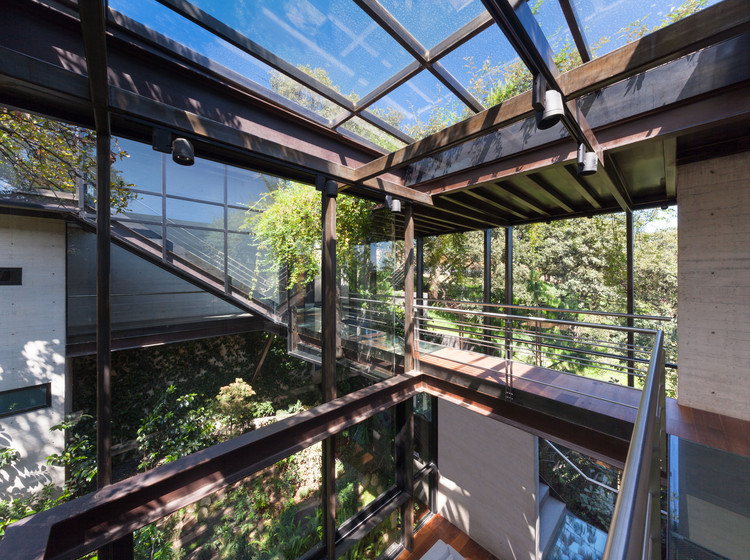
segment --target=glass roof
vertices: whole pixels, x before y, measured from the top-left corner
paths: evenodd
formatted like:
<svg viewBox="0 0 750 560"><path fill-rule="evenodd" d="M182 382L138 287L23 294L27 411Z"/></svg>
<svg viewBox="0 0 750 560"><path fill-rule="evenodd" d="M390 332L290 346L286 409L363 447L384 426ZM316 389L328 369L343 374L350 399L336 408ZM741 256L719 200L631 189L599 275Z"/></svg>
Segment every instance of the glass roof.
<svg viewBox="0 0 750 560"><path fill-rule="evenodd" d="M225 72L230 79L239 75L245 85L291 110L356 139L391 152L529 88L532 78L497 25L489 19L481 0L264 0L221 2L207 0L109 0L110 8L206 59L214 71ZM630 41L721 0L566 0L577 14L582 33L595 58ZM580 64L574 39L579 30L571 31L558 0L531 0L528 5L556 55L562 72Z"/></svg>

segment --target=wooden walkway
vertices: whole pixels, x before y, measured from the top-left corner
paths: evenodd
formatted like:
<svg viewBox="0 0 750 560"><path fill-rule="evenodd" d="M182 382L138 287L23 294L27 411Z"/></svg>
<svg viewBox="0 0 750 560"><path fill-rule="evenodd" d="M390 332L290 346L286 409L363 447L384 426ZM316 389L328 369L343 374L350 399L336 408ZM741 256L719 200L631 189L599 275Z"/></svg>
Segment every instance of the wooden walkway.
<svg viewBox="0 0 750 560"><path fill-rule="evenodd" d="M514 362L512 366L514 390L523 391L634 424L641 394L640 390L525 364ZM679 405L675 399L667 398L667 432L687 440L744 456L750 457L750 422ZM444 348L429 354L422 353L419 357L421 369L426 372L446 370L505 385L506 364L504 359L468 351L448 348Z"/></svg>
<svg viewBox="0 0 750 560"><path fill-rule="evenodd" d="M467 560L499 560L444 518L436 513L429 522L416 533L413 552L404 551L397 560L419 560L439 539L451 546L462 556Z"/></svg>

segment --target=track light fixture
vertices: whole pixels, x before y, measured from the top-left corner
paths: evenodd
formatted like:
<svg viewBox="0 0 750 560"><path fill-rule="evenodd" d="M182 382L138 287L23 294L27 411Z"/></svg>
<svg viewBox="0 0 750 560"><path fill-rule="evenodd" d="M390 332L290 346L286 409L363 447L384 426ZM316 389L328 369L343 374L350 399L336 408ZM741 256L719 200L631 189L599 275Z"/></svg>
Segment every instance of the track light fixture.
<svg viewBox="0 0 750 560"><path fill-rule="evenodd" d="M181 165L189 166L194 164L195 160L194 155L194 149L190 141L183 137L173 138L173 133L167 129L161 128L154 128L152 136L152 146L155 151L172 154L173 161Z"/></svg>
<svg viewBox="0 0 750 560"><path fill-rule="evenodd" d="M547 83L541 75L537 74L533 80L532 104L535 111L537 125L538 129L543 130L550 128L558 123L564 115L564 105L561 93L555 90L547 89Z"/></svg>
<svg viewBox="0 0 750 560"><path fill-rule="evenodd" d="M595 152L590 152L586 150L586 147L582 142L579 146L577 159L578 167L578 175L582 176L591 175L597 172L598 164L598 159Z"/></svg>
<svg viewBox="0 0 750 560"><path fill-rule="evenodd" d="M175 163L186 166L190 166L195 163L194 150L192 145L188 139L179 137L172 142L172 158Z"/></svg>
<svg viewBox="0 0 750 560"><path fill-rule="evenodd" d="M390 195L386 195L385 200L386 204L393 213L401 212L402 207L401 206L401 200L397 199Z"/></svg>

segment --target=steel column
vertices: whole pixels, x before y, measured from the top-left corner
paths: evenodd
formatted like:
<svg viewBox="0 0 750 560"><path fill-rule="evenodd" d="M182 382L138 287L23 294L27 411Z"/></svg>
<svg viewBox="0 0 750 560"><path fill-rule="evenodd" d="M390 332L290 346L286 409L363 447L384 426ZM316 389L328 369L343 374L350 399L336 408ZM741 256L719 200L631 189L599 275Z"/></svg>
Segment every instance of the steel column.
<svg viewBox="0 0 750 560"><path fill-rule="evenodd" d="M484 231L484 242L483 283L483 303L491 303L492 276L491 255L492 233L492 229L488 229ZM484 334L485 341L489 341L491 336L489 330L485 329ZM484 317L484 322L485 326L490 326L491 321L489 317ZM485 312L492 312L491 308L485 307Z"/></svg>
<svg viewBox="0 0 750 560"><path fill-rule="evenodd" d="M513 227L511 226L506 228L505 265L505 301L506 305L513 305ZM512 360L513 356L512 341L512 324L506 320L505 323L506 328L505 333L506 387L506 399L512 399ZM512 310L508 310L508 314L512 314Z"/></svg>
<svg viewBox="0 0 750 560"><path fill-rule="evenodd" d="M336 343L337 319L336 246L336 218L338 185L335 181L329 180L324 176L317 176L316 187L321 191L322 201L322 263L321 267L322 295L322 338L321 342L322 352L322 393L324 403L336 399ZM325 544L327 559L335 560L336 523L335 518L335 435L323 440L322 450L323 540Z"/></svg>
<svg viewBox="0 0 750 560"><path fill-rule="evenodd" d="M415 352L419 349L414 347L414 316L413 318L415 262L414 253L414 216L413 205L407 202L405 210L404 255L405 276L404 297L404 371L407 372L414 369L415 359Z"/></svg>
<svg viewBox="0 0 750 560"><path fill-rule="evenodd" d="M413 399L409 399L397 405L395 422L396 430L395 446L396 480L397 488L409 496L408 500L401 505L402 535L402 542L407 551L412 551L414 544L414 512L413 497L414 475L413 442L414 421L413 416Z"/></svg>
<svg viewBox="0 0 750 560"><path fill-rule="evenodd" d="M629 316L627 319L627 327L634 327L634 320L632 316L635 312L634 285L634 230L633 213L629 211L625 213L626 219L626 292L627 306L626 311ZM628 380L628 386L633 387L635 378L632 373L634 353L633 349L634 341L634 332L627 332L628 360L627 364L629 373L627 378Z"/></svg>

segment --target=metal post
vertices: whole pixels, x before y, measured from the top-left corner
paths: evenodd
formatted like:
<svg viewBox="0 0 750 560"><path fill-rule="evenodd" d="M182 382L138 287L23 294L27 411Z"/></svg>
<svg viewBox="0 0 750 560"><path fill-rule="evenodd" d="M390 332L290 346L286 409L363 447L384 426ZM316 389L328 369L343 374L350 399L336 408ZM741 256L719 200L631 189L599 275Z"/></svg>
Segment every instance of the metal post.
<svg viewBox="0 0 750 560"><path fill-rule="evenodd" d="M513 226L506 227L505 266L505 305L513 305ZM505 320L505 349L506 371L506 398L512 399L512 326L512 321ZM507 314L512 314L512 310L506 308Z"/></svg>
<svg viewBox="0 0 750 560"><path fill-rule="evenodd" d="M166 189L167 180L166 177L166 155L162 153L161 156L161 220L162 242L162 259L165 264L168 260L168 246L167 239L168 235L166 221L167 208Z"/></svg>
<svg viewBox="0 0 750 560"><path fill-rule="evenodd" d="M229 275L228 236L228 226L229 228L228 218L228 166L224 164L223 195L223 202L224 206L223 210L224 216L224 236L223 240L224 252L224 268L223 272L224 276L224 285L225 293L227 294L231 293L231 288Z"/></svg>
<svg viewBox="0 0 750 560"><path fill-rule="evenodd" d="M413 442L414 421L413 416L413 399L410 398L396 406L396 416L395 420L396 432L395 450L396 470L396 484L399 489L408 494L409 498L401 507L402 531L402 542L407 551L412 551L414 544L414 518L413 495L414 475Z"/></svg>
<svg viewBox="0 0 750 560"><path fill-rule="evenodd" d="M97 227L96 236L97 266L96 293L97 309L97 482L98 489L111 484L111 311L110 304L111 282L111 256L110 207L111 190L110 183L110 134L100 133L97 136Z"/></svg>
<svg viewBox="0 0 750 560"><path fill-rule="evenodd" d="M414 346L414 320L413 316L414 310L414 278L415 274L414 267L415 262L414 253L414 226L413 205L406 202L405 215L404 252L405 262L404 312L404 371L407 372L415 368L415 360L416 354Z"/></svg>
<svg viewBox="0 0 750 560"><path fill-rule="evenodd" d="M336 242L336 217L338 184L320 175L317 180L317 188L322 191L322 300L322 338L321 342L322 352L322 390L324 403L336 399L336 333L337 329ZM323 541L326 547L326 555L329 560L335 560L335 435L323 441L322 450L323 530Z"/></svg>
<svg viewBox="0 0 750 560"><path fill-rule="evenodd" d="M634 287L634 230L633 213L629 210L626 214L626 267L627 271L626 284L627 314L630 316L627 319L627 327L634 327L634 320L632 316L635 312ZM632 331L627 333L628 377L627 375L628 386L633 387L635 378L633 374L634 363L634 334Z"/></svg>
<svg viewBox="0 0 750 560"><path fill-rule="evenodd" d="M484 247L483 280L483 303L491 303L491 290L492 286L491 279L492 269L491 257L492 229L487 229L484 233ZM484 333L484 339L487 344L491 341L491 329L485 328ZM485 316L483 321L485 326L489 327L491 323L490 318ZM488 306L484 306L484 312L489 313L492 309Z"/></svg>

